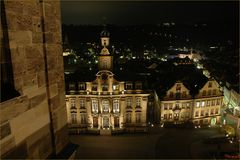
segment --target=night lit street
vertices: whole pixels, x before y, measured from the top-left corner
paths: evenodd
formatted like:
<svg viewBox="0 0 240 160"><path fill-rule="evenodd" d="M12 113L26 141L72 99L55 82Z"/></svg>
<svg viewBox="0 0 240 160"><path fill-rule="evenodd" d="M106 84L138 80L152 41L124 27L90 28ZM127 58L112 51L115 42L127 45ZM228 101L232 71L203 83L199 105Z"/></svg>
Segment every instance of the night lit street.
<svg viewBox="0 0 240 160"><path fill-rule="evenodd" d="M77 151L76 158L85 158L89 159L96 158L104 159L121 158L133 158L137 159L141 158L145 159L150 158L156 159L173 158L179 158L183 159L188 158L213 158L210 153L215 152L217 153L217 145L215 144L208 145L203 143L203 140L210 137L221 135L217 128L195 129L171 129L155 128L151 128L150 132L146 134L136 134L138 135L127 134L112 136L77 135L71 136L71 141L80 145ZM230 143L228 144L222 144L221 149L222 152L228 152L235 147L235 151L237 151L237 147Z"/></svg>

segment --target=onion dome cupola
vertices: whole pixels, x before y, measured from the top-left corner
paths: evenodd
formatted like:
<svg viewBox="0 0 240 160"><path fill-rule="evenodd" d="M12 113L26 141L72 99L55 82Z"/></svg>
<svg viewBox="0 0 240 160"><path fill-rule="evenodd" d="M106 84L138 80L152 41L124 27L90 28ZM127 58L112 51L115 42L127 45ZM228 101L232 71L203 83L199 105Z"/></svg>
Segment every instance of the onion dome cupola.
<svg viewBox="0 0 240 160"><path fill-rule="evenodd" d="M110 34L105 28L100 34L101 40L101 45L105 47L108 47L109 46Z"/></svg>

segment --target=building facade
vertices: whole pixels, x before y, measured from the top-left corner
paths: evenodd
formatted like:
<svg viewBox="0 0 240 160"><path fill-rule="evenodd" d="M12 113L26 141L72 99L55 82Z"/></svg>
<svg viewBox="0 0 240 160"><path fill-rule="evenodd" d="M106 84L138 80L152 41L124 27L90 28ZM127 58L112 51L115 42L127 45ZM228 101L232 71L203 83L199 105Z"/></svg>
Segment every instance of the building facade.
<svg viewBox="0 0 240 160"><path fill-rule="evenodd" d="M209 81L201 88L199 92L194 98L193 118L193 122L196 124L208 124L212 125L219 124L221 121L221 110L223 99L223 94L217 81L213 80L214 79L209 79Z"/></svg>
<svg viewBox="0 0 240 160"><path fill-rule="evenodd" d="M96 75L96 79L89 82L85 82L69 83L69 90L66 96L66 102L68 117L68 124L71 132L77 133L84 132L93 132L103 134L111 134L115 132L127 130L128 131L146 131L147 106L148 100L148 94L143 91L141 82L130 82L118 81L114 78L114 74L112 73L113 67L113 58L108 49L109 43L109 32L104 30L101 34L101 41L102 49L100 54L98 57L99 66L98 64L99 71Z"/></svg>
<svg viewBox="0 0 240 160"><path fill-rule="evenodd" d="M180 123L188 121L192 121L195 125L207 125L211 124L212 125L219 124L220 122L221 115L220 115L223 98L223 95L217 82L213 79L209 79L204 86L200 89L198 94L194 96L190 94L190 91L186 88L182 82L176 82L173 87L168 90L166 96L160 101L161 111L161 122L171 122Z"/></svg>
<svg viewBox="0 0 240 160"><path fill-rule="evenodd" d="M182 82L178 81L168 90L166 95L160 103L161 109L161 121L164 122L183 122L191 119L192 107L193 107L192 100L192 96L190 95L190 91L186 88Z"/></svg>

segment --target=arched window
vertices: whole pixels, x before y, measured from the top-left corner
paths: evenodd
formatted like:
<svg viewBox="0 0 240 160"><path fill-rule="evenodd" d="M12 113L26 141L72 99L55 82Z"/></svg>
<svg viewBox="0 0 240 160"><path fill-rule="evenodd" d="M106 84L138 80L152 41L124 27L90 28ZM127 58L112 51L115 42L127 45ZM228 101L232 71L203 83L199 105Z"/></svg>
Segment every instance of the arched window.
<svg viewBox="0 0 240 160"><path fill-rule="evenodd" d="M113 101L113 112L115 113L119 113L120 110L119 105L119 101L120 100L116 99L114 100Z"/></svg>

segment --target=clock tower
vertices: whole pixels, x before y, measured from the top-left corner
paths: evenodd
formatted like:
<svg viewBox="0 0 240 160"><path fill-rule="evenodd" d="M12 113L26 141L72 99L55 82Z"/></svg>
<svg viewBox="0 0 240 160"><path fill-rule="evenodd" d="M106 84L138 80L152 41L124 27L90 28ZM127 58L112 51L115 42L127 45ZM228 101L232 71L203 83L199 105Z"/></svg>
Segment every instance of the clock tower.
<svg viewBox="0 0 240 160"><path fill-rule="evenodd" d="M111 56L107 47L109 46L110 33L105 29L100 33L101 43L101 44L103 47L101 51L99 56L98 57L99 64L98 67L100 71L103 70L107 70L112 71L113 65L113 58L112 54Z"/></svg>

